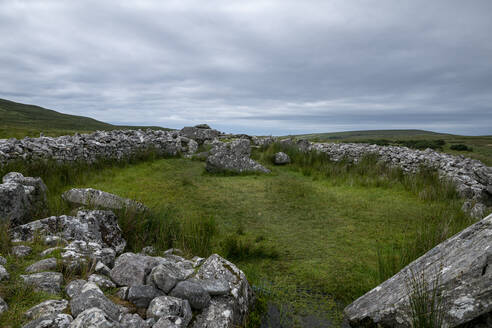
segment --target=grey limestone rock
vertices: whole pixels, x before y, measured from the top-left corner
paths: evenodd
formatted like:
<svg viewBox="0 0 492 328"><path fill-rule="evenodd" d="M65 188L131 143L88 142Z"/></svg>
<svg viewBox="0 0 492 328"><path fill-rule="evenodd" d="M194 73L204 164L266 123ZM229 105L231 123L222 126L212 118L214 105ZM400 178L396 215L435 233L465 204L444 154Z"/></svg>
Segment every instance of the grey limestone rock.
<svg viewBox="0 0 492 328"><path fill-rule="evenodd" d="M28 273L34 273L38 272L55 270L57 267L57 260L54 258L47 258L34 263L31 265L27 267L25 271Z"/></svg>
<svg viewBox="0 0 492 328"><path fill-rule="evenodd" d="M23 245L19 245L17 246L13 246L11 250L12 254L17 257L20 258L30 255L32 252L32 248L28 246Z"/></svg>
<svg viewBox="0 0 492 328"><path fill-rule="evenodd" d="M91 210L89 211L78 211L77 216L75 217L63 215L58 217L54 216L28 223L14 228L12 232L13 239L25 241L30 241L36 233L47 235L58 235L68 241L73 241L77 240L96 243L103 247L108 247L113 249L118 253L122 252L127 243L122 237L121 230L117 222L116 216L111 211Z"/></svg>
<svg viewBox="0 0 492 328"><path fill-rule="evenodd" d="M73 319L71 315L61 313L59 314L54 314L41 317L30 322L23 326L23 328L66 328L70 327L70 325Z"/></svg>
<svg viewBox="0 0 492 328"><path fill-rule="evenodd" d="M95 268L95 272L99 273L103 275L109 276L111 271L108 266L103 263L102 261L98 261L96 264Z"/></svg>
<svg viewBox="0 0 492 328"><path fill-rule="evenodd" d="M133 200L124 198L107 192L90 188L72 188L62 194L62 198L71 204L78 205L94 206L109 209L122 209L126 208L138 211L144 211L149 210L144 205Z"/></svg>
<svg viewBox="0 0 492 328"><path fill-rule="evenodd" d="M119 286L131 286L144 285L147 274L149 274L153 267L157 266L159 263L158 259L139 254L129 253L124 253L116 259L115 264L110 274L111 279Z"/></svg>
<svg viewBox="0 0 492 328"><path fill-rule="evenodd" d="M482 316L490 315L492 308L492 255L491 251L492 239L492 214L440 244L407 266L394 276L361 297L345 308L344 313L351 327L365 327L369 325L378 325L382 327L411 327L411 321L409 310L409 293L406 281L415 275L424 276L429 286L433 286L434 281L438 276L438 287L441 292L444 312L444 321L443 326L453 327L464 324Z"/></svg>
<svg viewBox="0 0 492 328"><path fill-rule="evenodd" d="M92 307L85 310L79 314L71 324L69 328L120 328L120 326L116 320L115 320L109 315L104 311L96 307Z"/></svg>
<svg viewBox="0 0 492 328"><path fill-rule="evenodd" d="M0 297L0 315L5 312L8 311L8 306L6 302Z"/></svg>
<svg viewBox="0 0 492 328"><path fill-rule="evenodd" d="M203 144L205 141L209 140L213 140L219 136L219 131L213 129L207 128L198 127L194 126L196 127L184 127L184 128L180 130L180 135L194 140L199 144Z"/></svg>
<svg viewBox="0 0 492 328"><path fill-rule="evenodd" d="M84 285L88 282L87 281L79 279L75 279L77 280L72 280L71 282L67 284L65 288L65 293L69 296L67 297L72 298L76 295L79 294Z"/></svg>
<svg viewBox="0 0 492 328"><path fill-rule="evenodd" d="M277 152L274 156L274 163L278 165L280 165L289 164L291 160L290 159L290 158L286 153L282 152Z"/></svg>
<svg viewBox="0 0 492 328"><path fill-rule="evenodd" d="M88 278L88 282L92 282L101 288L116 288L116 284L106 277L98 274L91 274Z"/></svg>
<svg viewBox="0 0 492 328"><path fill-rule="evenodd" d="M70 304L72 315L78 319L80 314L87 310L92 308L96 308L101 310L110 318L115 321L119 320L120 311L119 307L112 302L102 293L98 291L91 289L92 290L83 291L79 294L76 295L71 299Z"/></svg>
<svg viewBox="0 0 492 328"><path fill-rule="evenodd" d="M229 143L223 144L225 143L218 144L211 151L206 162L206 170L211 173L230 172L240 173L255 172L269 173L269 170L249 157L250 155L250 141L247 139L241 139L239 140L235 140Z"/></svg>
<svg viewBox="0 0 492 328"><path fill-rule="evenodd" d="M253 291L247 280L246 275L232 263L224 259L218 255L212 255L202 264L193 280L212 291L216 296L212 297L210 305L199 314L194 322L193 327L233 327L243 325L250 308L254 301L254 296ZM226 292L226 284L228 285L228 292Z"/></svg>
<svg viewBox="0 0 492 328"><path fill-rule="evenodd" d="M174 297L183 299L188 300L192 308L196 310L200 310L208 306L210 302L210 295L203 289L201 285L195 282L187 281L180 281L174 288L169 295Z"/></svg>
<svg viewBox="0 0 492 328"><path fill-rule="evenodd" d="M19 275L24 281L25 284L32 286L34 290L48 292L46 293L57 294L61 292L61 286L63 282L63 274L56 272L42 272L40 273L36 273L28 275Z"/></svg>
<svg viewBox="0 0 492 328"><path fill-rule="evenodd" d="M187 327L190 322L192 318L192 311L188 301L170 296L160 296L152 300L147 310L147 318L154 318L157 322L162 318L166 319L180 327Z"/></svg>
<svg viewBox="0 0 492 328"><path fill-rule="evenodd" d="M185 268L181 262L176 262L166 261L153 268L147 279L149 283L154 285L158 288L168 294L175 286L178 282L186 279L195 272L192 268Z"/></svg>
<svg viewBox="0 0 492 328"><path fill-rule="evenodd" d="M2 280L6 280L10 279L10 276L8 272L3 265L0 265L0 282L4 281Z"/></svg>
<svg viewBox="0 0 492 328"><path fill-rule="evenodd" d="M150 328L151 326L137 314L129 314L129 313L124 315L120 321L120 324L121 328Z"/></svg>
<svg viewBox="0 0 492 328"><path fill-rule="evenodd" d="M26 318L30 320L34 320L43 317L55 314L59 314L62 313L68 309L68 300L47 300L35 306L30 309L24 314Z"/></svg>
<svg viewBox="0 0 492 328"><path fill-rule="evenodd" d="M0 256L0 265L6 265L7 263L7 261L4 257Z"/></svg>
<svg viewBox="0 0 492 328"><path fill-rule="evenodd" d="M158 296L164 294L153 286L147 285L138 285L129 287L128 292L127 299L131 302L136 306L140 308L147 308L149 304L152 300Z"/></svg>

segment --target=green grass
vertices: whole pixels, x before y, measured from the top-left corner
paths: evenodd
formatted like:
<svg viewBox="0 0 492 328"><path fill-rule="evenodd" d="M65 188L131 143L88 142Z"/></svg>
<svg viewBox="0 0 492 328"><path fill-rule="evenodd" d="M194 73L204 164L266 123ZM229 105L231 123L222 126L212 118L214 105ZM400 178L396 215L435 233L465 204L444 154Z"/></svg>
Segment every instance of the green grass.
<svg viewBox="0 0 492 328"><path fill-rule="evenodd" d="M106 123L87 117L64 114L37 106L18 103L10 101L4 99L0 99L0 138L22 138L27 136L32 137L39 137L41 132L47 136L57 136L70 134L74 134L75 132L86 133L98 130L131 129L146 128L169 130L164 128L156 127L119 126Z"/></svg>

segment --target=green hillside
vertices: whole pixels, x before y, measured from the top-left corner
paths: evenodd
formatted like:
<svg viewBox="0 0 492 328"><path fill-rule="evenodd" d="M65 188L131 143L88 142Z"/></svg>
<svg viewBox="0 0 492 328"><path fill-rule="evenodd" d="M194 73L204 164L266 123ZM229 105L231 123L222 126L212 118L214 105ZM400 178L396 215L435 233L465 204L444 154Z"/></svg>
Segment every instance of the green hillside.
<svg viewBox="0 0 492 328"><path fill-rule="evenodd" d="M486 164L492 167L492 136L465 136L434 132L430 131L413 129L405 130L370 130L307 134L290 136L298 139L305 138L315 142L359 142L383 145L393 145L406 146L411 148L420 149L432 148L437 150L456 155L462 155L480 160Z"/></svg>
<svg viewBox="0 0 492 328"><path fill-rule="evenodd" d="M90 132L97 130L128 129L148 128L168 130L160 127L122 126L113 125L96 120L91 118L60 113L56 111L33 105L18 103L3 99L0 99L0 138L22 138L27 136L34 137L38 137L41 132L45 135L50 136L56 136L68 134Z"/></svg>

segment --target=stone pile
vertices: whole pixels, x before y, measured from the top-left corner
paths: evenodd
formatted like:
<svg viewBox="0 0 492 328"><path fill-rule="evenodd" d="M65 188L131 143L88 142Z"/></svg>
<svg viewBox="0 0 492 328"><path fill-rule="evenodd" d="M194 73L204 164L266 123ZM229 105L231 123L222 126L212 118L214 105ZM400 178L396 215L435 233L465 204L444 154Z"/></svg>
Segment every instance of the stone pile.
<svg viewBox="0 0 492 328"><path fill-rule="evenodd" d="M456 156L427 149L423 151L410 149L406 147L390 146L384 146L355 143L310 143L304 140L298 142L299 147L304 150L312 150L327 153L332 160L338 161L346 159L357 162L364 156L368 154L377 154L381 160L393 166L400 167L406 172L415 173L422 167L428 167L437 169L441 177L449 180L455 183L458 191L461 196L469 200L464 206L464 210L468 210L477 218L482 218L485 214L485 208L492 205L492 168L487 166L480 161L460 156Z"/></svg>
<svg viewBox="0 0 492 328"><path fill-rule="evenodd" d="M130 157L138 153L151 149L161 154L170 155L175 155L179 153L192 153L196 151L198 145L194 140L182 135L177 131L149 130L125 130L99 131L88 134L76 134L72 136L29 138L18 140L14 138L10 139L0 139L0 166L12 161L19 160L27 161L43 159L53 159L60 162L71 162L82 161L91 163L101 159L113 159L118 160Z"/></svg>

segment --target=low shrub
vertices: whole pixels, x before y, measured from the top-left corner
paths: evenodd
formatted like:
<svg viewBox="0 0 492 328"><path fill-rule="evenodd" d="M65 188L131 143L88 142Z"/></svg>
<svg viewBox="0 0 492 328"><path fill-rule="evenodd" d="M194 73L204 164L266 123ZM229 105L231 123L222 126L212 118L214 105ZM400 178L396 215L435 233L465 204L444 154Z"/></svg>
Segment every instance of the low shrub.
<svg viewBox="0 0 492 328"><path fill-rule="evenodd" d="M451 150L462 151L468 151L472 152L473 150L473 148L468 146L464 144L453 144L455 145L451 145L450 148Z"/></svg>
<svg viewBox="0 0 492 328"><path fill-rule="evenodd" d="M226 258L232 261L245 261L255 259L276 259L280 256L276 249L269 249L263 245L239 238L237 235L232 235L227 237L226 237L222 243L222 255Z"/></svg>

